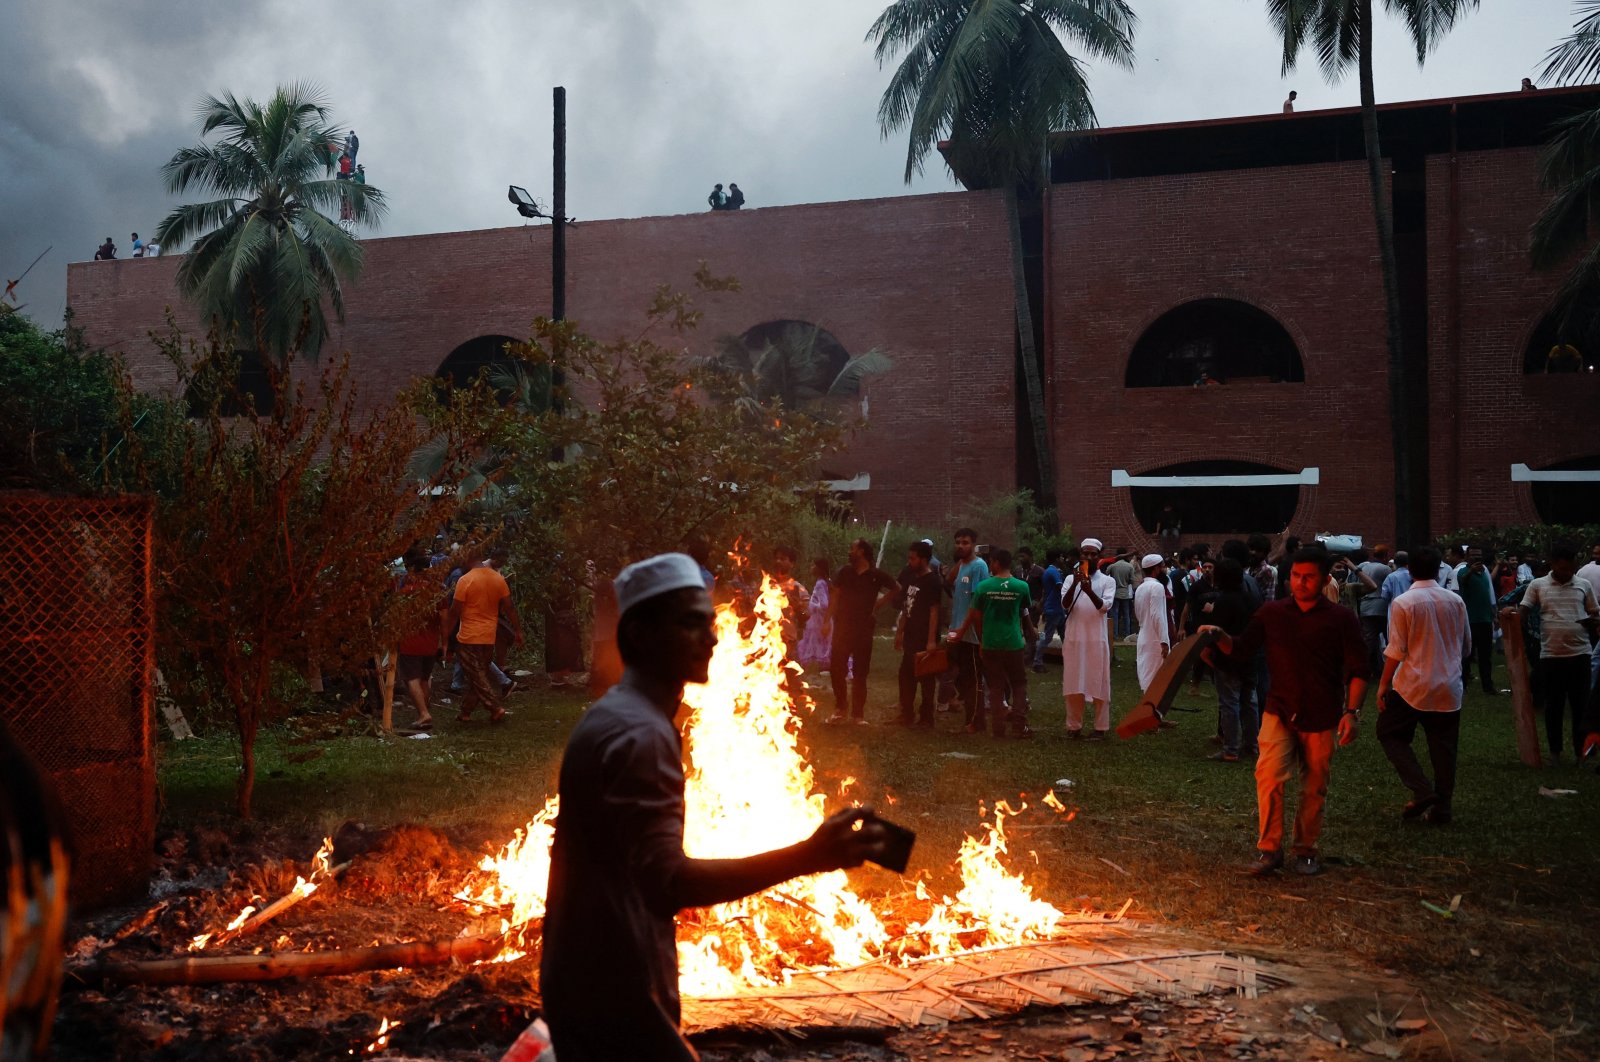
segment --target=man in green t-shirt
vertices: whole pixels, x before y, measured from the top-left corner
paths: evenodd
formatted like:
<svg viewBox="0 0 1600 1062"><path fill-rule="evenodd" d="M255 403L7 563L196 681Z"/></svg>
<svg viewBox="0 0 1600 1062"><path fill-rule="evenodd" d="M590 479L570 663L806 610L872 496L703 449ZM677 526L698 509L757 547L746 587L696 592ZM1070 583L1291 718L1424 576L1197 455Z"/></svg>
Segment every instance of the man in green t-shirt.
<svg viewBox="0 0 1600 1062"><path fill-rule="evenodd" d="M1026 582L1011 575L1012 553L1005 549L994 549L989 558L991 577L979 583L973 592L971 606L961 627L948 636L952 643L959 642L969 626L975 627L979 638L983 667L989 695L989 713L993 735L997 738L1006 736L1008 722L1013 735L1020 738L1032 737L1033 732L1027 722L1029 710L1023 612L1031 603L1031 590ZM982 733L985 714L980 707L966 729L968 733ZM1008 714L1005 706L1008 698L1011 706Z"/></svg>

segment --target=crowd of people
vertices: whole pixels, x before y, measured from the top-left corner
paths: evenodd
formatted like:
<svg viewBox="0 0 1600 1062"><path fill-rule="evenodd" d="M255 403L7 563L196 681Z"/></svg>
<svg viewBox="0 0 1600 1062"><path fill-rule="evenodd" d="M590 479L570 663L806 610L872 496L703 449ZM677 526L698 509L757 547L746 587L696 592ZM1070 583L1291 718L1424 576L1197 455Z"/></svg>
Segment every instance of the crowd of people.
<svg viewBox="0 0 1600 1062"><path fill-rule="evenodd" d="M137 232L132 232L130 238L133 258L150 258L159 257L161 253L161 245L155 241L143 241ZM116 261L119 250L112 237L107 236L93 255L95 261Z"/></svg>
<svg viewBox="0 0 1600 1062"><path fill-rule="evenodd" d="M825 560L816 560L793 655L808 669L828 672L834 702L829 725L867 725L867 685L880 613L894 610L899 696L891 726L934 728L937 712L956 713L966 733L1026 739L1034 736L1025 670L1043 671L1047 652L1059 639L1066 734L1071 740L1106 740L1112 724L1111 675L1115 646L1133 644L1139 689L1149 691L1172 651L1190 635L1208 633L1215 645L1195 657L1189 675L1191 694L1209 677L1217 702L1216 762L1254 761L1261 820L1256 875L1285 865L1285 790L1296 772L1302 789L1287 849L1298 873L1320 873L1316 854L1333 748L1354 741L1370 684L1377 683L1378 741L1410 796L1401 816L1442 826L1452 821L1460 710L1475 669L1485 695L1499 696L1497 640L1513 609L1525 636L1533 700L1542 708L1550 763L1570 754L1579 763L1600 753L1600 543L1580 571L1575 549L1557 544L1541 559L1464 545L1393 552L1387 547L1334 549L1288 537L1279 551L1265 534L1226 541L1215 554L1204 545L1142 555L1086 537L1072 550L1049 550L1041 567L1028 550L981 546L971 527L955 531L950 562L940 562L930 538L912 544L897 578L877 566L867 540L852 543L848 563L833 573ZM1421 729L1430 767L1425 771L1412 745ZM795 551L785 549L780 565L790 583Z"/></svg>

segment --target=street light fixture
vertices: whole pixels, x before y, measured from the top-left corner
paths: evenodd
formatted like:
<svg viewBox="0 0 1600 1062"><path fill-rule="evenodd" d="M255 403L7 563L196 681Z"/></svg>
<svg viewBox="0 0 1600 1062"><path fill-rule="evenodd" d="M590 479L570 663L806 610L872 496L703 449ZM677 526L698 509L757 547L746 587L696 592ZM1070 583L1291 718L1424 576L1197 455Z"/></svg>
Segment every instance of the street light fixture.
<svg viewBox="0 0 1600 1062"><path fill-rule="evenodd" d="M515 185L510 185L508 189L508 200L517 207L517 211L522 217L530 219L549 218L540 208L537 203L526 189Z"/></svg>

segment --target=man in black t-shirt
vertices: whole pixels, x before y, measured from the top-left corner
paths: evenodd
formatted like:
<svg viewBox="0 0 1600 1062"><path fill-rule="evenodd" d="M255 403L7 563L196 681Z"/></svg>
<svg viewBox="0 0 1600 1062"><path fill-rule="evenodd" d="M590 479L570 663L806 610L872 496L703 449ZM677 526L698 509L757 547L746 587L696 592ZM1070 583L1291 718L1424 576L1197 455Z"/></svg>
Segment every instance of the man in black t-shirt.
<svg viewBox="0 0 1600 1062"><path fill-rule="evenodd" d="M1219 726L1222 748L1209 758L1222 762L1237 762L1242 755L1247 758L1255 758L1259 718L1255 698L1255 671L1252 665L1239 665L1227 660L1219 660L1212 673L1218 700ZM1216 625L1233 637L1242 637L1257 606L1244 590L1244 568L1237 560L1225 558L1217 562L1213 575L1215 589L1202 594L1191 603L1199 625Z"/></svg>
<svg viewBox="0 0 1600 1062"><path fill-rule="evenodd" d="M896 725L930 728L934 726L935 698L937 675L932 673L919 677L916 673L917 654L937 646L943 588L941 579L931 568L932 548L927 542L915 542L909 548L907 566L900 576L900 616L896 631L896 646L902 654L899 672L899 714L894 721ZM913 714L914 702L919 684L921 689L920 712Z"/></svg>
<svg viewBox="0 0 1600 1062"><path fill-rule="evenodd" d="M836 711L826 722L866 724L865 709L875 618L878 611L898 593L899 587L892 577L873 565L871 546L865 539L856 539L850 547L850 562L838 571L830 588L829 614L833 630L830 673Z"/></svg>

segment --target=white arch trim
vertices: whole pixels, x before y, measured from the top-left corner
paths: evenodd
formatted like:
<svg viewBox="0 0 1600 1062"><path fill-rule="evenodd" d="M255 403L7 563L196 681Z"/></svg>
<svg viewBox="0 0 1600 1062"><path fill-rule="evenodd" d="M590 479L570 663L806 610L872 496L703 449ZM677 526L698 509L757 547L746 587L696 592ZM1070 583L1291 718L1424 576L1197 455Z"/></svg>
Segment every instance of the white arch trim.
<svg viewBox="0 0 1600 1062"><path fill-rule="evenodd" d="M1528 465L1514 462L1511 466L1511 482L1555 482L1600 483L1600 470L1561 470L1537 471L1530 469Z"/></svg>
<svg viewBox="0 0 1600 1062"><path fill-rule="evenodd" d="M1253 487L1299 485L1317 485L1320 481L1320 467L1307 467L1296 473L1253 475L1171 476L1133 476L1124 470L1112 470L1112 488L1131 487L1187 488L1225 487Z"/></svg>

